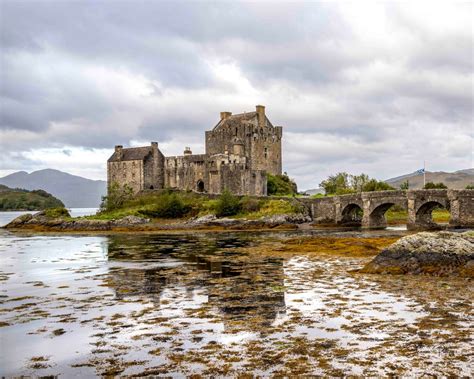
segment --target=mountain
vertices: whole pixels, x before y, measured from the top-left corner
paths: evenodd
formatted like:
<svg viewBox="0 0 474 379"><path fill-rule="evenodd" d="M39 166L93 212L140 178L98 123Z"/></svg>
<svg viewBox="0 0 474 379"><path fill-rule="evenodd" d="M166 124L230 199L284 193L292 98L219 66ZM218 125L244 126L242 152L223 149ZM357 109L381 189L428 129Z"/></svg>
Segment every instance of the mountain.
<svg viewBox="0 0 474 379"><path fill-rule="evenodd" d="M11 188L21 188L29 190L41 189L46 191L61 200L67 207L74 208L97 207L100 205L101 197L106 194L106 182L101 180L92 180L66 173L58 170L48 169L44 169L29 174L23 170L6 176L0 179L0 183Z"/></svg>
<svg viewBox="0 0 474 379"><path fill-rule="evenodd" d="M468 185L474 185L474 169L469 169L459 170L451 173L447 172L426 172L426 182L443 183L450 189L463 189ZM415 173L408 174L385 180L385 182L398 189L402 183L408 180L410 189L421 189L423 186L423 174Z"/></svg>
<svg viewBox="0 0 474 379"><path fill-rule="evenodd" d="M304 194L310 195L310 196L318 194L324 194L325 192L323 188L317 188L313 189L309 189L301 192Z"/></svg>

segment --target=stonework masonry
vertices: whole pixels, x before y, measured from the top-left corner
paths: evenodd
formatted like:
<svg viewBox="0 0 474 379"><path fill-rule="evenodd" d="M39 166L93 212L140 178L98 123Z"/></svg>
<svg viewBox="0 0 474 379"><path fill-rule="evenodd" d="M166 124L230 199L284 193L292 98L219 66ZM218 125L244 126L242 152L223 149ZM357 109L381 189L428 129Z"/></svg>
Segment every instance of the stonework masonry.
<svg viewBox="0 0 474 379"><path fill-rule="evenodd" d="M205 154L193 154L187 146L183 155L166 157L159 151L157 142L152 142L150 146L133 148L124 148L120 145L116 146L114 154L108 159L108 184L116 183L121 186L128 185L136 193L144 190L170 188L216 194L221 193L226 189L237 195L266 195L267 187L267 173L275 175L282 173L282 153L281 149L282 127L273 125L265 114L265 106L257 105L255 111L233 115L229 112L221 112L220 119L213 129L205 132Z"/></svg>

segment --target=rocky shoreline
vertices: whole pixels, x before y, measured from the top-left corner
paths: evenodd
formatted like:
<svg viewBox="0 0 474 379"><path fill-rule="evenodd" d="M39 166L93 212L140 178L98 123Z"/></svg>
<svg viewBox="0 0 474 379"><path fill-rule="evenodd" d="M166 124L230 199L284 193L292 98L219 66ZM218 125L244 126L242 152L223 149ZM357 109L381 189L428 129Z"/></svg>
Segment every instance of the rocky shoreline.
<svg viewBox="0 0 474 379"><path fill-rule="evenodd" d="M383 274L425 274L437 276L451 276L451 275L474 278L474 232L457 233L444 231L435 233L431 232L423 232L403 237L396 242L385 249L362 269L360 273Z"/></svg>
<svg viewBox="0 0 474 379"><path fill-rule="evenodd" d="M41 212L34 215L30 214L26 214L18 217L5 226L4 229L16 230L79 232L88 231L92 232L97 231L144 231L177 230L201 230L205 229L240 230L265 229L297 229L302 225L311 222L311 217L301 214L283 214L265 217L259 219L229 218L218 218L213 215L208 215L185 220L162 222L153 222L152 220L135 216L127 216L123 218L114 220L98 220L82 218L73 219L67 218L51 218L47 217Z"/></svg>

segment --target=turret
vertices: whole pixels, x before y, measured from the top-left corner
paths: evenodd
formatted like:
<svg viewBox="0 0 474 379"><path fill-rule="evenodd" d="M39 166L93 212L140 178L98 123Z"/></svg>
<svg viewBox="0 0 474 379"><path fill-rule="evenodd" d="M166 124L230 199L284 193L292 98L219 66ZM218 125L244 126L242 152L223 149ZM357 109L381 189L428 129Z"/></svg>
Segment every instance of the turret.
<svg viewBox="0 0 474 379"><path fill-rule="evenodd" d="M184 154L185 156L190 155L192 155L192 151L191 151L190 147L185 147Z"/></svg>

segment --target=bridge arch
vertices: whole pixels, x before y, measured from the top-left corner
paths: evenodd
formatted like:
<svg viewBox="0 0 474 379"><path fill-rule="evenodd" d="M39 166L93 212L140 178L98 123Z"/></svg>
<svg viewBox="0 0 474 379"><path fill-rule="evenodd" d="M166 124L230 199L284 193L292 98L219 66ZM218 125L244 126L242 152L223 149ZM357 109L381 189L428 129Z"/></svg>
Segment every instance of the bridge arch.
<svg viewBox="0 0 474 379"><path fill-rule="evenodd" d="M420 227L424 228L433 229L439 229L443 226L437 223L433 219L433 211L438 208L442 208L450 211L449 203L442 201L430 200L420 205L416 211L415 223Z"/></svg>
<svg viewBox="0 0 474 379"><path fill-rule="evenodd" d="M342 210L340 224L350 226L357 226L361 225L363 217L364 211L363 213L363 209L360 204L354 203L348 203Z"/></svg>
<svg viewBox="0 0 474 379"><path fill-rule="evenodd" d="M386 215L387 211L393 207L397 207L402 210L407 210L408 207L405 193L399 193L387 194L385 191L384 196L380 196L377 194L368 194L364 196L364 208L365 216L363 222L363 226L369 228L385 228L387 225L387 220Z"/></svg>

